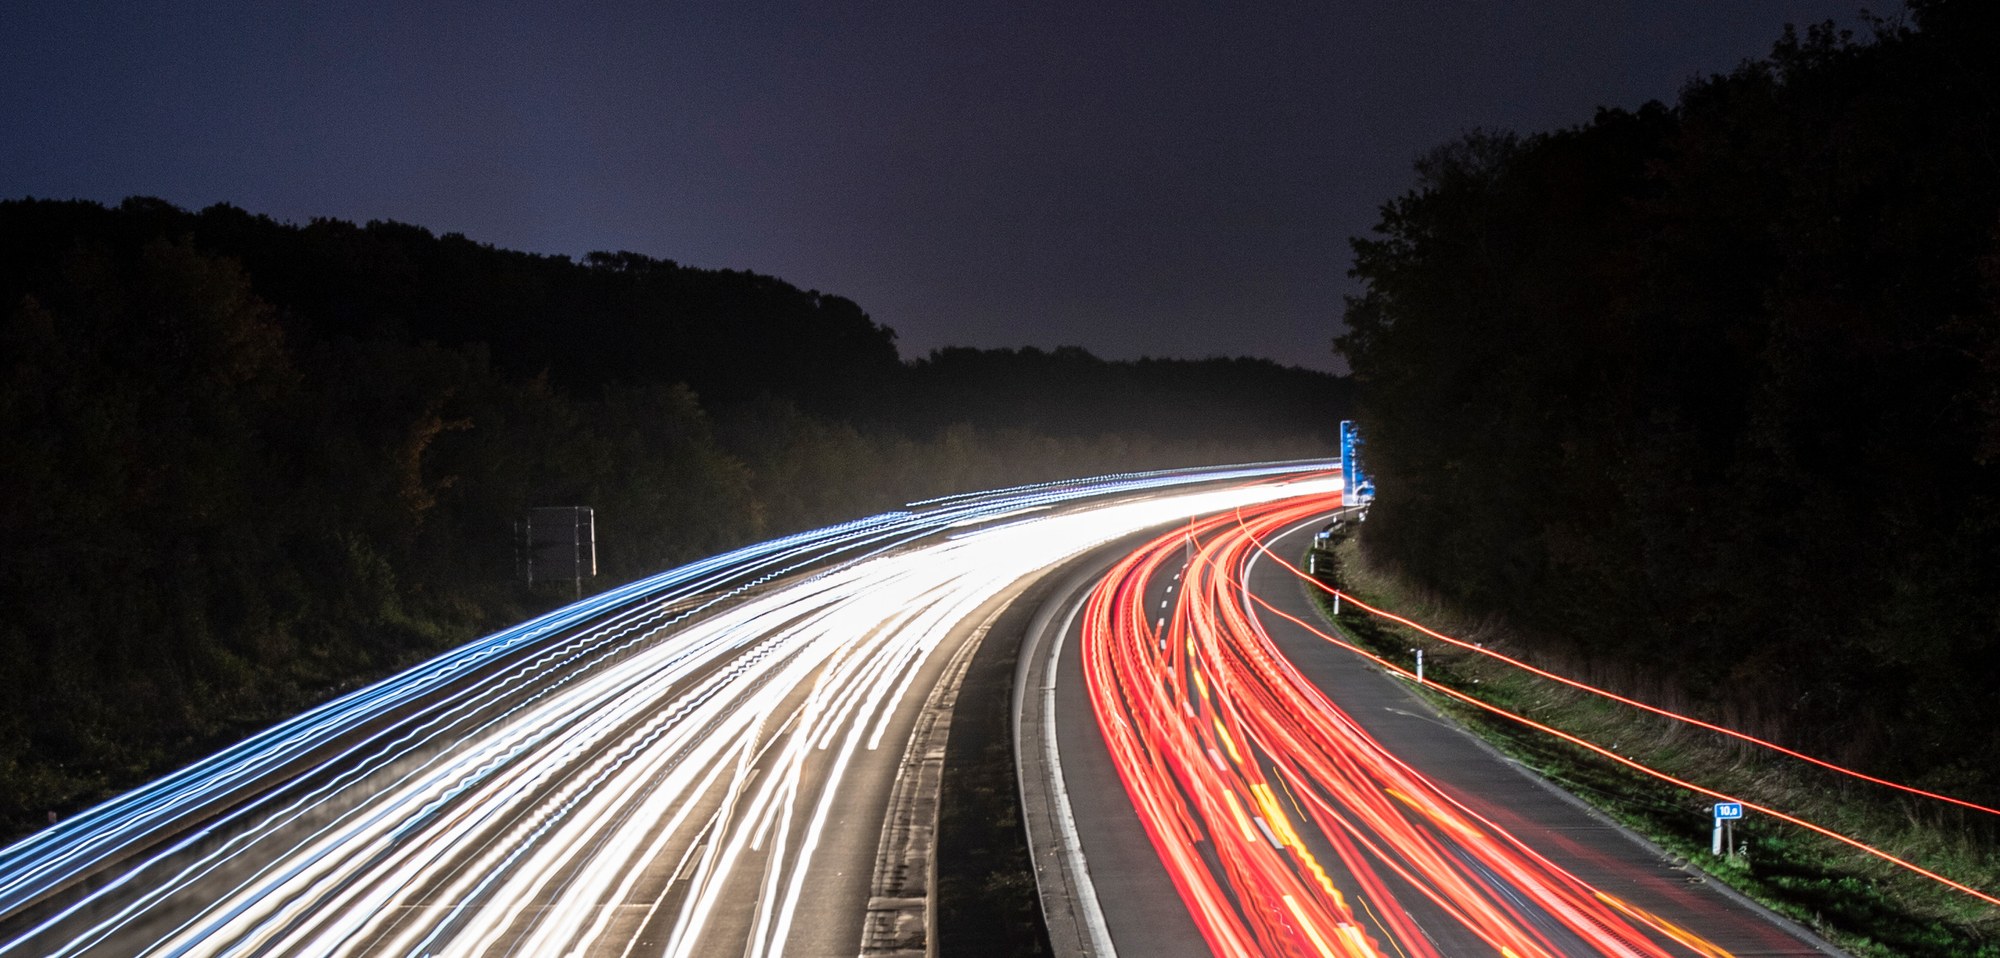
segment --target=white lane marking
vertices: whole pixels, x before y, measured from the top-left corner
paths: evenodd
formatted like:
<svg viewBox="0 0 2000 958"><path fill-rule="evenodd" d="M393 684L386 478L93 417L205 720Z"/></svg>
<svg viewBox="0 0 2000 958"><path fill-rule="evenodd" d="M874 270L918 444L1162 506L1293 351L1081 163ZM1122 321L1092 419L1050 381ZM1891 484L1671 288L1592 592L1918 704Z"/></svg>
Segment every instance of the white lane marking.
<svg viewBox="0 0 2000 958"><path fill-rule="evenodd" d="M1072 608L1054 638L1048 658L1047 679L1043 687L1043 734L1047 772L1054 799L1058 836L1065 864L1072 876L1078 913L1088 932L1092 954L1101 958L1115 958L1116 950L1112 943L1101 904L1089 875L1064 778L1056 732L1055 699L1059 660L1066 639L1083 607L1079 604Z"/></svg>

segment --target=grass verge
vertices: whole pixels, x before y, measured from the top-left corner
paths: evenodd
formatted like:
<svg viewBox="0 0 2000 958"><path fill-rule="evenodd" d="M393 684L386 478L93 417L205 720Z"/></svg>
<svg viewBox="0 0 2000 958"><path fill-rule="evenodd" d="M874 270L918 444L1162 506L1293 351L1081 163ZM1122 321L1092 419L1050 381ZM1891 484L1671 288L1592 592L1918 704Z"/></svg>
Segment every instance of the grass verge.
<svg viewBox="0 0 2000 958"><path fill-rule="evenodd" d="M1710 854L1710 798L1632 771L1576 746L1439 694L1424 693L1431 702L1501 750L1698 869L1804 925L1860 958L2000 958L2000 909L1855 849L1784 822L1753 816L1735 825L1735 855L1715 858ZM1426 679L1471 694L1487 703L1586 739L1651 768L1796 815L1982 890L2000 889L2000 821L1926 799L1908 797L1566 687L1347 607L1337 618L1323 594L1320 609L1347 640L1408 667L1412 649L1424 648ZM1389 609L1449 634L1527 658L1493 622L1474 622L1365 563L1350 537L1318 553L1319 578L1372 605Z"/></svg>
<svg viewBox="0 0 2000 958"><path fill-rule="evenodd" d="M956 704L947 743L940 798L936 871L937 955L986 955L1022 958L1051 954L1021 812L1010 725L1013 680L1023 632L1036 602L1018 601L994 623L968 667Z"/></svg>

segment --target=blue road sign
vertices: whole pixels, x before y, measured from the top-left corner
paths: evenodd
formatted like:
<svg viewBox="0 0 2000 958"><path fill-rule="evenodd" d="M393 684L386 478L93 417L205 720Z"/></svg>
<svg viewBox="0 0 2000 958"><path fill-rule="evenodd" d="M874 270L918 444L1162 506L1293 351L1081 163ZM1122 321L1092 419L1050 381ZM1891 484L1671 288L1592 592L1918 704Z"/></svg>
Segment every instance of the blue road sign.
<svg viewBox="0 0 2000 958"><path fill-rule="evenodd" d="M1713 810L1714 818L1719 821L1743 818L1743 807L1741 803L1716 803Z"/></svg>
<svg viewBox="0 0 2000 958"><path fill-rule="evenodd" d="M1350 420L1343 420L1340 424L1341 459L1346 503L1355 504L1372 500L1374 493L1374 484L1363 474L1363 467L1359 460L1359 451L1363 443L1355 423Z"/></svg>

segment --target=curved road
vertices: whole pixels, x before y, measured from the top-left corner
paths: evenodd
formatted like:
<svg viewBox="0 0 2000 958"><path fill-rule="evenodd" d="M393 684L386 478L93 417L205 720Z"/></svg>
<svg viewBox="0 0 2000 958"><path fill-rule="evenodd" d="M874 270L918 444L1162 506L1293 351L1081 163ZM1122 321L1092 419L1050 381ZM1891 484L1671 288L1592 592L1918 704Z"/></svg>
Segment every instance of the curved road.
<svg viewBox="0 0 2000 958"><path fill-rule="evenodd" d="M923 943L923 853L935 736L971 642L1008 599L1049 569L1102 543L1193 515L1297 494L1288 480L1324 471L1319 463L1119 477L940 499L864 521L765 543L631 584L482 640L300 716L184 770L0 850L0 958L99 955L649 955L886 953Z"/></svg>
<svg viewBox="0 0 2000 958"><path fill-rule="evenodd" d="M1337 496L1258 508L1168 534L1107 569L1069 580L1044 611L1039 646L1025 653L1021 751L1025 791L1052 940L1059 955L1519 955L1817 955L1837 952L1807 933L1698 877L1478 742L1437 714L1407 688L1307 629L1318 620L1296 572L1278 558L1302 554L1310 534L1339 503Z"/></svg>

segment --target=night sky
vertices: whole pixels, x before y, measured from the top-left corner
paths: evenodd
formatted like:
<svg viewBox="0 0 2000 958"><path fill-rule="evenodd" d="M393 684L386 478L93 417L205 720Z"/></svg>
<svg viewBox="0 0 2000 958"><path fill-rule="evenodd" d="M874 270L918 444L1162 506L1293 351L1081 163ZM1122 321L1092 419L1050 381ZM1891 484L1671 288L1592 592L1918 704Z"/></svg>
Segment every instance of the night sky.
<svg viewBox="0 0 2000 958"><path fill-rule="evenodd" d="M286 221L396 219L506 247L556 254L623 248L696 266L747 269L852 298L897 333L906 356L945 346L1081 345L1107 357L1249 355L1330 370L1351 237L1372 227L1380 203L1409 187L1414 156L1473 127L1540 131L1587 121L1595 108L1671 99L1686 80L1765 54L1786 22L1853 21L1860 0L1426 0L1312 3L650 2L572 4L355 2L44 2L10 3L0 49L0 197L117 199L144 193L193 209L224 201Z"/></svg>

